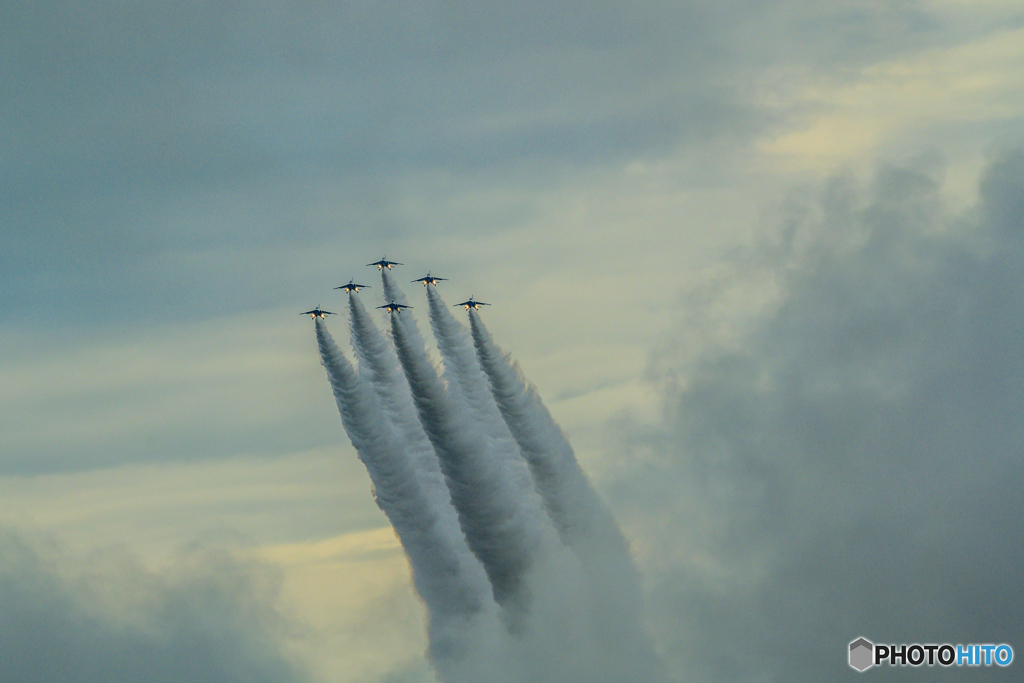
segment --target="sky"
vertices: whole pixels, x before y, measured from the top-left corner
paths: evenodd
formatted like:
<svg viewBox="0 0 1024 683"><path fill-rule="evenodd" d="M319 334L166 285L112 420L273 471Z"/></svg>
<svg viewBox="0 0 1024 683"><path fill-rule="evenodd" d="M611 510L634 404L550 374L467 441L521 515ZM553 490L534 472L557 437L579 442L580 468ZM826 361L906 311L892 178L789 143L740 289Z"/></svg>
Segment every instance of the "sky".
<svg viewBox="0 0 1024 683"><path fill-rule="evenodd" d="M318 305L340 313L326 323L344 349L348 338L345 297L334 288L356 277L366 304L382 304L380 278L365 264L387 254L405 281L433 272L449 304L471 295L493 304L481 313L498 345L512 353L574 445L582 467L622 527L643 578L646 625L671 681L807 681L856 675L845 661L848 642L1013 642L1024 614L1016 582L1021 556L1024 346L1024 13L1018 3L993 1L519 2L493 6L448 2L41 2L6 2L0 14L0 608L0 678L6 681L195 681L429 682L424 609L411 584L408 564L342 426L309 320L296 314ZM424 293L402 282L422 329L427 330ZM888 681L922 677L924 670L881 670L865 673ZM979 680L1011 680L1013 670L972 671Z"/></svg>

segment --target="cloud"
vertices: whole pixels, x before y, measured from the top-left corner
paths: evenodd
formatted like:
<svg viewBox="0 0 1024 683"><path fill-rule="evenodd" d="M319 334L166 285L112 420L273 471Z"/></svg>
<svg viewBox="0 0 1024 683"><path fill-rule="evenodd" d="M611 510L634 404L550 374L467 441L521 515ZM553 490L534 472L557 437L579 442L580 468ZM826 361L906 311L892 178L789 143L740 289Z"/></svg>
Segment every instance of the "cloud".
<svg viewBox="0 0 1024 683"><path fill-rule="evenodd" d="M867 189L848 176L833 177L819 192L792 201L773 240L736 258L736 270L690 319L730 323L720 339L695 353L666 351L652 360L666 387L664 419L655 429L618 424L629 431L617 496L628 503L653 588L652 610L659 634L678 669L695 681L811 680L845 675L845 645L859 635L878 642L1013 642L1023 615L1014 576L1024 560L1020 508L1024 360L1019 342L1024 323L1024 230L1024 150L1002 152L983 172L979 205L964 215L948 215L933 159L880 169ZM741 325L711 310L743 290L775 287L767 305ZM985 680L1006 677L1002 671L986 669L973 672ZM701 339L682 323L676 339Z"/></svg>
<svg viewBox="0 0 1024 683"><path fill-rule="evenodd" d="M834 73L788 73L763 90L787 101L795 114L771 136L760 138L758 147L784 165L808 166L828 171L838 164L875 158L880 154L898 154L903 150L916 150L940 140L946 154L974 152L999 134L1010 135L1019 130L1024 107L1015 95L1020 89L1021 66L1024 62L1023 29L1012 17L1004 17L1002 30L975 32L956 45L937 45Z"/></svg>
<svg viewBox="0 0 1024 683"><path fill-rule="evenodd" d="M183 461L273 453L279 455L337 442L321 426L330 409L317 411L317 399L329 396L310 351L307 329L294 309L273 314L179 326L112 328L93 341L70 334L58 323L24 335L8 334L7 354L12 360L6 383L0 393L5 450L0 456L0 472L26 474L87 469L128 462ZM315 377L323 393L312 396L295 377Z"/></svg>
<svg viewBox="0 0 1024 683"><path fill-rule="evenodd" d="M402 180L441 170L468 179L490 170L504 187L517 178L557 178L568 171L612 165L730 139L748 140L780 117L748 96L766 65L808 59L836 69L935 40L939 32L914 2L888 7L850 3L834 13L810 12L804 2L760 1L722 8L701 3L530 2L483 8L467 2L149 3L143 5L49 0L6 4L0 28L4 99L0 106L0 212L8 247L0 257L4 311L24 316L45 302L69 315L103 315L105 302L142 291L146 300L173 304L186 297L198 308L173 310L182 317L210 314L195 291L222 290L226 301L252 301L252 293L218 274L251 272L267 263L262 252L272 250L278 262L324 242L370 245L362 231L370 224L384 237L401 232L386 208L407 191ZM219 262L220 250L232 251L235 259L218 269L188 256Z"/></svg>
<svg viewBox="0 0 1024 683"><path fill-rule="evenodd" d="M279 580L268 566L236 561L225 552L192 548L162 575L143 569L128 553L115 549L95 552L72 570L69 557L49 546L37 547L13 531L0 530L0 627L5 635L0 642L0 679L20 683L55 681L116 683L120 681L194 681L216 683L235 681L302 682L310 679L284 652L290 626L273 608Z"/></svg>

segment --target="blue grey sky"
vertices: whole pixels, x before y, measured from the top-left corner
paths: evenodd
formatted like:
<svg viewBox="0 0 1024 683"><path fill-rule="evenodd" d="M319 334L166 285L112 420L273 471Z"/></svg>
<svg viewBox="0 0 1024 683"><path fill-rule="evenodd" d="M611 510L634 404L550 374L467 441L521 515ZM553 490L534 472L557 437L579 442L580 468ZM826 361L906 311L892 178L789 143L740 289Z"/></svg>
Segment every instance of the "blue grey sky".
<svg viewBox="0 0 1024 683"><path fill-rule="evenodd" d="M344 313L344 296L332 289L356 277L367 303L380 304L380 280L365 264L387 253L406 281L432 271L449 303L476 295L496 340L516 357L576 446L581 462L623 525L648 583L650 629L675 680L812 680L845 674L844 647L853 638L1009 639L1022 611L1007 578L1020 563L1019 543L984 544L985 529L1019 541L1020 428L1021 226L1024 222L1024 13L1016 3L995 1L521 2L490 5L445 2L44 2L7 2L0 11L0 546L1 614L21 614L38 628L39 655L81 671L81 681L114 680L85 660L164 661L168 680L181 680L174 649L215 622L230 642L186 674L198 681L253 680L251 671L273 672L274 680L355 681L431 680L423 653L422 610L409 585L408 570L339 421L304 310L317 305ZM52 680L52 676L4 651L3 680ZM868 598L878 581L904 586L905 602ZM779 647L799 635L814 655L796 662ZM327 322L340 342L348 337L343 314ZM423 313L425 297L408 283L413 313ZM125 624L147 625L128 638Z"/></svg>

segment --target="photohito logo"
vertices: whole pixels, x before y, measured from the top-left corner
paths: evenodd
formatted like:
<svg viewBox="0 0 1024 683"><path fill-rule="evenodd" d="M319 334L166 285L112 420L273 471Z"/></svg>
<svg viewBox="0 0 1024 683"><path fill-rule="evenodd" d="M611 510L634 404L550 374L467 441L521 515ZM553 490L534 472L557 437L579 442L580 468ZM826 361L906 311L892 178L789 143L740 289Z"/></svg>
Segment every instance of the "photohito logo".
<svg viewBox="0 0 1024 683"><path fill-rule="evenodd" d="M861 672L873 665L873 644L862 637L849 644L849 663L851 667Z"/></svg>
<svg viewBox="0 0 1024 683"><path fill-rule="evenodd" d="M861 637L849 643L848 659L849 665L857 671L862 672L873 666L885 664L892 666L985 666L1007 667L1013 662L1013 648L1006 644L956 644L902 644L876 645Z"/></svg>

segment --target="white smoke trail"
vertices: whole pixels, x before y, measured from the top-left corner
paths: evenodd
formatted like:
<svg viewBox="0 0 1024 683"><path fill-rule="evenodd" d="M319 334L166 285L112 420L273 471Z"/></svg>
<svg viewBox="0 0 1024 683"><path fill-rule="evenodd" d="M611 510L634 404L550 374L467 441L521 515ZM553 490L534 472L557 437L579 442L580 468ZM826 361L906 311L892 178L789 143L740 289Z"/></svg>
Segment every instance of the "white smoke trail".
<svg viewBox="0 0 1024 683"><path fill-rule="evenodd" d="M393 348L373 323L369 314L357 296L349 294L350 325L353 347L359 360L360 368L369 379L396 428L405 440L411 456L416 464L424 473L424 477L433 490L441 494L437 499L447 508L449 499L447 488L443 481L434 450L419 420L406 379L399 364Z"/></svg>
<svg viewBox="0 0 1024 683"><path fill-rule="evenodd" d="M472 343L465 329L455 319L444 303L435 286L426 285L426 293L428 298L430 322L444 362L446 376L449 380L449 385L461 393L476 417L488 424L494 422L491 417L500 419L485 376L480 369ZM501 429L503 434L511 438L507 428L502 425Z"/></svg>
<svg viewBox="0 0 1024 683"><path fill-rule="evenodd" d="M420 481L419 473L407 454L405 444L381 408L375 394L359 377L337 346L322 321L318 319L315 324L318 347L346 430L374 485L376 500L393 526L410 561L415 588L428 607L430 656L439 663L462 656L470 621L484 609L489 600L473 577L465 556L460 557L459 546L462 538L455 538L438 523L438 515Z"/></svg>
<svg viewBox="0 0 1024 683"><path fill-rule="evenodd" d="M495 402L487 377L481 369L473 343L467 330L455 318L433 285L426 287L429 306L430 321L444 364L449 390L460 395L464 400L475 418L492 441L492 447L502 458L510 474L521 488L532 493L534 487L533 480L520 451Z"/></svg>
<svg viewBox="0 0 1024 683"><path fill-rule="evenodd" d="M395 302L404 304L408 299L403 292L394 281L389 270L382 269L381 273L383 289L388 302ZM408 315L404 318L405 324L405 330L412 344L417 348L423 348L425 345L424 340L421 334L415 317Z"/></svg>
<svg viewBox="0 0 1024 683"><path fill-rule="evenodd" d="M419 471L419 479L430 499L437 516L437 523L448 537L452 538L467 580L472 581L478 594L490 591L489 583L482 566L466 544L455 510L451 504L450 492L441 472L436 454L419 419L408 385L392 346L373 323L367 310L356 296L349 294L349 305L352 342L361 366L376 391L385 410L404 442L408 456Z"/></svg>
<svg viewBox="0 0 1024 683"><path fill-rule="evenodd" d="M389 270L381 269L382 282L384 294L386 299L385 303L394 302L405 304L406 298L404 294L393 281Z"/></svg>
<svg viewBox="0 0 1024 683"><path fill-rule="evenodd" d="M440 461L462 529L470 548L482 563L490 581L495 600L507 610L509 629L518 630L523 625L529 601L527 575L538 551L539 533L518 500L519 493L504 474L483 432L461 402L451 399L428 357L422 343L417 343L403 314L394 312L391 316L393 337L401 364L408 380L421 421Z"/></svg>
<svg viewBox="0 0 1024 683"><path fill-rule="evenodd" d="M613 517L597 496L579 465L569 440L547 410L533 386L528 383L511 359L497 348L475 310L469 310L473 340L480 365L490 382L492 395L501 415L519 446L533 473L537 488L562 539L569 547L578 547L596 536L628 557L628 547Z"/></svg>
<svg viewBox="0 0 1024 683"><path fill-rule="evenodd" d="M392 348L371 320L368 312L356 295L349 294L350 329L353 347L359 360L360 370L368 377L394 421L408 441L425 443L429 448L429 443L417 417L405 379Z"/></svg>
<svg viewBox="0 0 1024 683"><path fill-rule="evenodd" d="M594 624L597 637L611 647L627 645L634 651L633 667L648 667L641 680L657 679L658 661L643 624L640 578L629 554L628 544L610 512L600 499L580 467L570 443L541 400L534 387L528 383L511 359L499 351L475 310L469 310L472 335L479 362L490 382L494 399L534 477L536 487L561 539L578 557L589 586L595 613ZM641 673L633 669L632 676Z"/></svg>

